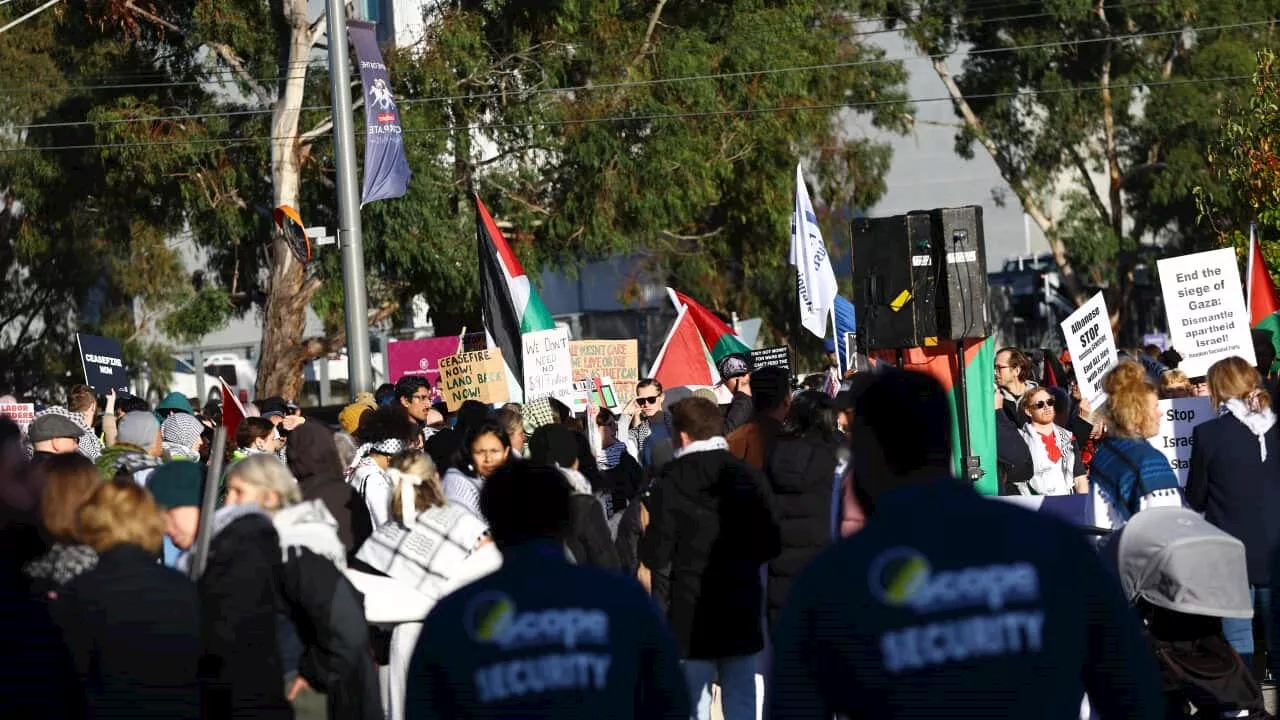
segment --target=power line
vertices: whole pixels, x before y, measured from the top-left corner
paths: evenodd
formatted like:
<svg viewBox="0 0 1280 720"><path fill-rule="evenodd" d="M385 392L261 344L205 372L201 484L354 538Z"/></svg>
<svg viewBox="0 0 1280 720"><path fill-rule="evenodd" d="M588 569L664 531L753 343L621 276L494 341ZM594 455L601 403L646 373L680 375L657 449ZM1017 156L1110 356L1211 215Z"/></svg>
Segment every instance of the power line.
<svg viewBox="0 0 1280 720"><path fill-rule="evenodd" d="M939 53L930 55L919 54L833 63L752 70L562 87L535 89L521 95L525 98L548 93L566 93L655 86L673 83L761 76L787 73L842 69L911 61L946 59L955 53ZM1273 20L1174 29L1131 34L980 49L967 52L968 57L1029 50L1166 36L1194 32L1212 32L1269 25ZM178 115L41 123L16 126L11 129L20 131L66 127L77 127L224 117L232 117L271 114L274 109L259 109ZM401 106L410 106L418 104L484 100L508 97L508 93L483 93L475 94L402 99L397 102ZM306 106L299 111L326 111L328 106Z"/></svg>
<svg viewBox="0 0 1280 720"><path fill-rule="evenodd" d="M942 96L812 105L779 106L725 110L612 116L567 120L555 120L451 126L402 130L403 134L493 130L538 127L558 127L587 125L610 122L641 122L678 119L703 119L713 117L808 111L853 110L897 104L915 104L937 102L953 102L952 97ZM964 96L966 100L977 100L1048 95L1123 89L1183 86L1252 80L1255 75L1241 75L1117 84L973 94ZM236 138L205 138L192 140L64 145L0 148L0 154L44 151L114 149L138 147L221 144L228 146L298 139L300 135L260 136Z"/></svg>

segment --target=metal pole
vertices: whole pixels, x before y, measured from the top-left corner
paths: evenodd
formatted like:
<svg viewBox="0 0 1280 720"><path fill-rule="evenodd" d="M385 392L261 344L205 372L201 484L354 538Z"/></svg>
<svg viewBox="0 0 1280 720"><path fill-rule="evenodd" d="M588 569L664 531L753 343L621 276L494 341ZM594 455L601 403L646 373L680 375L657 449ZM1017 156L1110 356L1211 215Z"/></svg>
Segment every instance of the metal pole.
<svg viewBox="0 0 1280 720"><path fill-rule="evenodd" d="M348 79L350 74L345 0L327 0L327 25L332 103L333 130L337 178L339 217L338 239L341 249L344 301L347 334L348 388L352 400L358 392L372 392L367 304L362 244L357 165L355 151L352 104Z"/></svg>

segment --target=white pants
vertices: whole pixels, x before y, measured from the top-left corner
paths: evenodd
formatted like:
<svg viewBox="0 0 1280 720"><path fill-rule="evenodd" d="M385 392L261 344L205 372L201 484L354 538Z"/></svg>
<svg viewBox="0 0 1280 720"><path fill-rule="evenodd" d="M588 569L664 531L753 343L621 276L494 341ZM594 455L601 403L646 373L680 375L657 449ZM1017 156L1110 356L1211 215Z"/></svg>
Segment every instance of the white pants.
<svg viewBox="0 0 1280 720"><path fill-rule="evenodd" d="M384 713L387 720L405 720L405 697L407 686L407 675L411 659L423 626L420 622L396 624L392 632L388 665L379 668L379 682Z"/></svg>

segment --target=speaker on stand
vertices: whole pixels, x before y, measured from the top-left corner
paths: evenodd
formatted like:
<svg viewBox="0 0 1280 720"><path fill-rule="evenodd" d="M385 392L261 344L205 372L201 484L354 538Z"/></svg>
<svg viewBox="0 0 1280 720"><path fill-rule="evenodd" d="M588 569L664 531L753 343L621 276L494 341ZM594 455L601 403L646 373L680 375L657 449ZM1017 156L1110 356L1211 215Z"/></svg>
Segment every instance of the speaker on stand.
<svg viewBox="0 0 1280 720"><path fill-rule="evenodd" d="M916 347L937 347L940 339L955 342L957 361L955 369L957 423L960 431L961 465L964 476L975 483L983 475L979 458L972 455L965 377L965 340L989 337L991 326L982 208L977 206L911 212L893 217L856 219L851 226L855 309L860 350L898 349L899 367L902 361L901 349Z"/></svg>

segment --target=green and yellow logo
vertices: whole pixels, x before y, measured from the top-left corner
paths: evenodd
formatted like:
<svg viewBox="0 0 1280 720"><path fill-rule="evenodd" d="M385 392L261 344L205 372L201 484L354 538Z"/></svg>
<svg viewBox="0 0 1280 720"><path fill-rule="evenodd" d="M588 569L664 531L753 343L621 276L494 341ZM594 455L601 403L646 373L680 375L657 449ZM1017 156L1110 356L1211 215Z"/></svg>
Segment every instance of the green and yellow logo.
<svg viewBox="0 0 1280 720"><path fill-rule="evenodd" d="M873 560L869 574L869 585L873 594L886 605L901 606L909 604L913 597L928 585L932 572L931 566L927 558L920 552L911 548L894 548L883 553Z"/></svg>
<svg viewBox="0 0 1280 720"><path fill-rule="evenodd" d="M501 638L510 626L516 614L516 607L513 601L504 593L492 592L483 594L472 600L467 613L468 625L467 629L472 638L479 642L492 643Z"/></svg>

